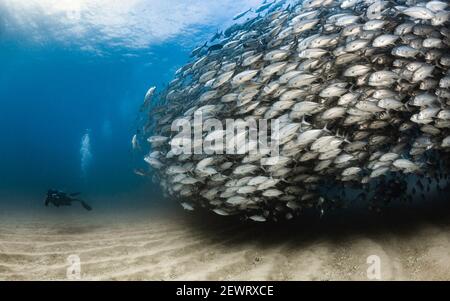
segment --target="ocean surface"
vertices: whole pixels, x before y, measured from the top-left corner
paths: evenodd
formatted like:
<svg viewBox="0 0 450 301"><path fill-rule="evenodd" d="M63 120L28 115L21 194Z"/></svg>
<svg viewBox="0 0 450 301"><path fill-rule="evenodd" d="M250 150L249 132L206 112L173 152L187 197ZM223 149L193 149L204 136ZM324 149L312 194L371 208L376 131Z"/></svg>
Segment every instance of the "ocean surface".
<svg viewBox="0 0 450 301"><path fill-rule="evenodd" d="M188 61L191 50L227 26L234 15L259 3L259 1L188 1L175 0L165 1L94 1L72 0L19 1L1 0L0 8L0 205L36 208L41 206L47 189L53 188L71 192L82 192L83 197L95 205L108 206L122 205L139 194L141 202L150 203L159 198L158 191L149 180L135 175L133 169L144 165L142 156L132 152L131 139L138 126L139 107L148 88L154 85L161 88L173 77L174 71Z"/></svg>

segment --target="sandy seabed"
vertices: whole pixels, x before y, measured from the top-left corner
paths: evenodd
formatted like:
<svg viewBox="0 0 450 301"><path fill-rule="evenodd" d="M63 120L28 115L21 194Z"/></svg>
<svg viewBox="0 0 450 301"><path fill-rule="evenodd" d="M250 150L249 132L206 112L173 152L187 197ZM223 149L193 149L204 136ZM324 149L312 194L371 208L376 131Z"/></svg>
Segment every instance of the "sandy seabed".
<svg viewBox="0 0 450 301"><path fill-rule="evenodd" d="M0 212L0 280L65 280L68 266L67 257L73 254L79 256L81 263L81 279L86 280L367 280L367 256L376 255L381 259L381 279L386 280L450 280L450 206L439 204L434 206L387 209L382 216L366 211L357 213L340 211L320 218L314 213L300 217L295 221L275 224L240 222L232 218L223 218L202 213L188 213L175 208L141 210L140 213L96 212L87 213L80 211L52 211L52 213L28 215L17 213Z"/></svg>

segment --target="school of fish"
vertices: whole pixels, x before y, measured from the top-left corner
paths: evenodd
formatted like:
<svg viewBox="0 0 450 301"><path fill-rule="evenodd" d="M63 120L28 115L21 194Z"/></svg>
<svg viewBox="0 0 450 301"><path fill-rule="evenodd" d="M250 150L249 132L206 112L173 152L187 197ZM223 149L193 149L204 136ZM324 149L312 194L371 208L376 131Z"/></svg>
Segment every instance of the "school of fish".
<svg viewBox="0 0 450 301"><path fill-rule="evenodd" d="M154 179L168 196L179 201L185 209L206 208L220 215L241 215L255 221L290 219L298 215L305 208L316 207L322 211L331 206L338 206L350 191L360 199L369 199L381 203L397 198L408 199L408 195L423 193L433 185L440 190L448 178L450 139L450 10L448 1L380 0L310 0L287 3L283 0L264 3L253 13L258 14L217 34L208 42L192 51L192 61L178 70L174 78L162 92L155 93L156 87L151 87L145 96L144 106L149 120L139 138L133 137L133 146L145 139L150 148L144 159L154 172ZM274 158L268 152L236 154L175 154L171 147L176 133L171 130L172 122L178 118L192 120L199 110L205 122L211 117L220 120L234 119L245 125L251 120L276 120L279 124L279 154ZM203 137L224 137L224 131L205 132ZM245 138L249 132L237 133L234 138ZM253 11L247 10L234 18L239 19ZM411 192L411 174L415 177Z"/></svg>

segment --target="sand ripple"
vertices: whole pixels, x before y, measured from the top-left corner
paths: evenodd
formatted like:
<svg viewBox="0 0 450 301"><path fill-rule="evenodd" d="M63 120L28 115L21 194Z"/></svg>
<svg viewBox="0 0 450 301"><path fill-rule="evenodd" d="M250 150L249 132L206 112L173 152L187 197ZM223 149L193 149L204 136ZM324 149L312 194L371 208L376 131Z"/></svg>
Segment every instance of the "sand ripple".
<svg viewBox="0 0 450 301"><path fill-rule="evenodd" d="M450 209L438 207L425 212L421 209L409 210L399 222L396 217L399 212L393 211L382 218L370 215L357 219L332 216L328 219L320 219L315 216L305 218L297 222L276 225L243 223L227 219L219 221L208 216L204 218L185 214L153 214L151 218L126 218L119 220L103 218L73 220L69 221L38 219L23 219L19 222L3 217L0 223L0 280L66 280L67 257L72 254L80 256L82 279L89 280L367 280L367 256L376 255L381 259L381 279L423 279L450 280Z"/></svg>

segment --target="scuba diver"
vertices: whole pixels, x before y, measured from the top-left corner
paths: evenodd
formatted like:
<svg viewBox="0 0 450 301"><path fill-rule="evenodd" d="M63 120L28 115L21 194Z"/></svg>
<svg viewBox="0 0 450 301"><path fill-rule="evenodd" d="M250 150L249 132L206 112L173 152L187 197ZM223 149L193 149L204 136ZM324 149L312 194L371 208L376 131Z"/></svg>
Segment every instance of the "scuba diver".
<svg viewBox="0 0 450 301"><path fill-rule="evenodd" d="M62 206L71 206L73 202L80 202L84 209L88 210L88 211L92 210L92 206L91 208L87 203L80 199L75 198L81 193L75 193L67 194L63 192L56 190L49 189L45 200L45 206L52 204L57 207Z"/></svg>

